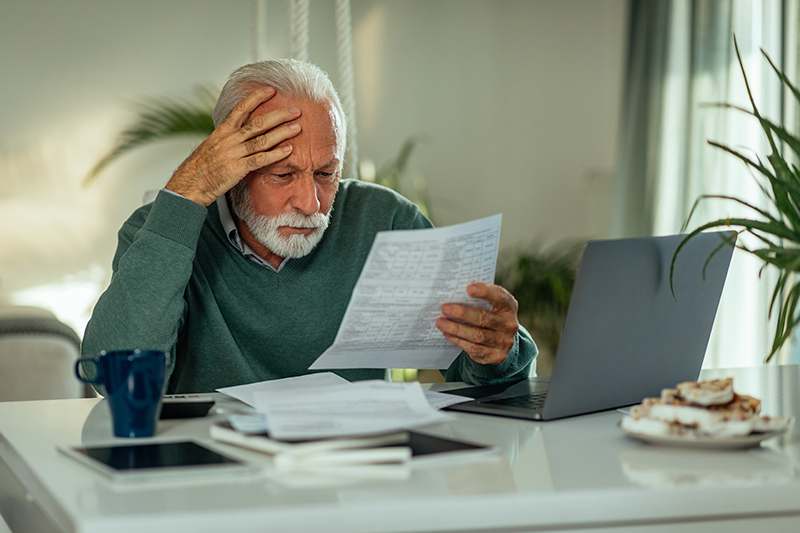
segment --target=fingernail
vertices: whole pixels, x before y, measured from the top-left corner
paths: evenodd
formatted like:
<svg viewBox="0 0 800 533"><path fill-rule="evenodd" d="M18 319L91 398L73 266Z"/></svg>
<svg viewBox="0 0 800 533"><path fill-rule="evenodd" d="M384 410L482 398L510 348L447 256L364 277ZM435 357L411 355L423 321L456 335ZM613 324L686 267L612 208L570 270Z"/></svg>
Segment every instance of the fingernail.
<svg viewBox="0 0 800 533"><path fill-rule="evenodd" d="M282 147L282 149L284 153L288 153L292 151L293 149L294 148L290 145L286 145Z"/></svg>
<svg viewBox="0 0 800 533"><path fill-rule="evenodd" d="M275 92L275 90L273 87L269 86L264 88L264 92L268 94L271 94Z"/></svg>
<svg viewBox="0 0 800 533"><path fill-rule="evenodd" d="M442 313L447 316L451 316L453 314L454 310L453 306L449 304L447 304L442 307Z"/></svg>
<svg viewBox="0 0 800 533"><path fill-rule="evenodd" d="M290 110L291 113L294 114L300 114L300 109L296 107L291 107Z"/></svg>
<svg viewBox="0 0 800 533"><path fill-rule="evenodd" d="M477 287L473 285L469 285L471 286L468 286L468 291L469 295L473 296L477 296L479 293L479 291Z"/></svg>
<svg viewBox="0 0 800 533"><path fill-rule="evenodd" d="M289 126L289 129L293 131L299 131L300 129L300 125L298 124L293 124Z"/></svg>

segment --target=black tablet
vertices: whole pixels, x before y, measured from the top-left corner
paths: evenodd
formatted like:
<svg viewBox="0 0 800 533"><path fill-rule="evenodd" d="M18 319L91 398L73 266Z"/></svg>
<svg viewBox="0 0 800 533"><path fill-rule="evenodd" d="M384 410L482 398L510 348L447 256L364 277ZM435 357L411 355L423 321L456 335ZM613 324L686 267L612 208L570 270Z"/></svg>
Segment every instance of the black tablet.
<svg viewBox="0 0 800 533"><path fill-rule="evenodd" d="M196 441L180 441L155 443L129 444L60 448L62 453L115 480L128 480L167 475L180 476L187 474L206 474L243 472L258 470L255 466L218 452Z"/></svg>

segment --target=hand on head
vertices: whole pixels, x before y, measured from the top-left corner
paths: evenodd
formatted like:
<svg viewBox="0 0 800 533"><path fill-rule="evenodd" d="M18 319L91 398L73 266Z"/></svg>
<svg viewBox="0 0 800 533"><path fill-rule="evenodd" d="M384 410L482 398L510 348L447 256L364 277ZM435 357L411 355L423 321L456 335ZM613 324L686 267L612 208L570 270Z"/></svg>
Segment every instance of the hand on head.
<svg viewBox="0 0 800 533"><path fill-rule="evenodd" d="M468 295L488 301L492 306L491 310L487 310L449 303L442 306L442 317L437 318L436 325L450 342L463 349L473 361L483 364L496 364L504 362L514 344L519 325L517 316L518 304L515 298L505 289L499 285L480 283L475 283L468 286Z"/></svg>
<svg viewBox="0 0 800 533"><path fill-rule="evenodd" d="M300 116L300 110L295 107L279 108L250 119L251 113L261 105L274 97L277 92L271 87L257 89L236 104L228 116L204 142L181 164L167 184L167 188L205 206L209 205L229 190L251 172L285 158L292 154L292 146L284 141L298 135L301 129L298 123L290 123Z"/></svg>

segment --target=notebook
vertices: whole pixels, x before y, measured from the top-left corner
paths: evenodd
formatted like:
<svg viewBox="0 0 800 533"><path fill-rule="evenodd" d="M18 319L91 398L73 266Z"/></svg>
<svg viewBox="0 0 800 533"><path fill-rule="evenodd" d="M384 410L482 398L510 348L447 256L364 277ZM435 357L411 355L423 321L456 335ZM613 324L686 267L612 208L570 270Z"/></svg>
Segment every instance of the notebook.
<svg viewBox="0 0 800 533"><path fill-rule="evenodd" d="M272 439L266 430L255 433L242 432L229 422L217 422L210 427L210 435L212 439L277 456L290 456L294 458L292 466L332 466L355 465L404 461L410 458L387 458L373 453L377 450L389 450L400 447L408 447L412 464L453 462L464 459L474 459L494 456L499 452L495 447L481 444L477 444L413 431L408 431L358 437L331 438L311 440L289 441Z"/></svg>
<svg viewBox="0 0 800 533"><path fill-rule="evenodd" d="M658 396L663 388L673 387L679 382L696 380L699 375L733 251L736 234L732 232L701 233L686 243L678 256L674 272L674 297L670 284L670 269L673 255L685 235L596 241L588 242L583 252L551 375L498 385L452 389L444 392L470 397L473 401L450 406L448 410L539 420L551 420L632 405L649 396Z"/></svg>

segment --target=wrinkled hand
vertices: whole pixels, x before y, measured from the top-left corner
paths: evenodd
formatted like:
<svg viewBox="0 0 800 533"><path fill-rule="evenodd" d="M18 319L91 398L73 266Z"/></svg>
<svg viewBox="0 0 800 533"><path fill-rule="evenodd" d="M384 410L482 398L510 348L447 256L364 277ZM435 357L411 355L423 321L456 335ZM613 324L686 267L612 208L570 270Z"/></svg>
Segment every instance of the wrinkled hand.
<svg viewBox="0 0 800 533"><path fill-rule="evenodd" d="M258 106L272 98L277 92L271 87L256 89L236 104L224 122L181 164L165 187L207 207L251 172L285 158L291 154L293 146L282 142L300 133L300 124L285 124L300 117L300 110L296 108L281 108L250 119L250 115Z"/></svg>
<svg viewBox="0 0 800 533"><path fill-rule="evenodd" d="M442 306L442 317L437 318L436 325L448 340L465 351L471 359L481 364L496 364L504 362L514 344L519 325L517 316L518 304L515 298L505 289L499 285L479 283L468 285L468 295L485 300L492 304L492 311L449 303Z"/></svg>

